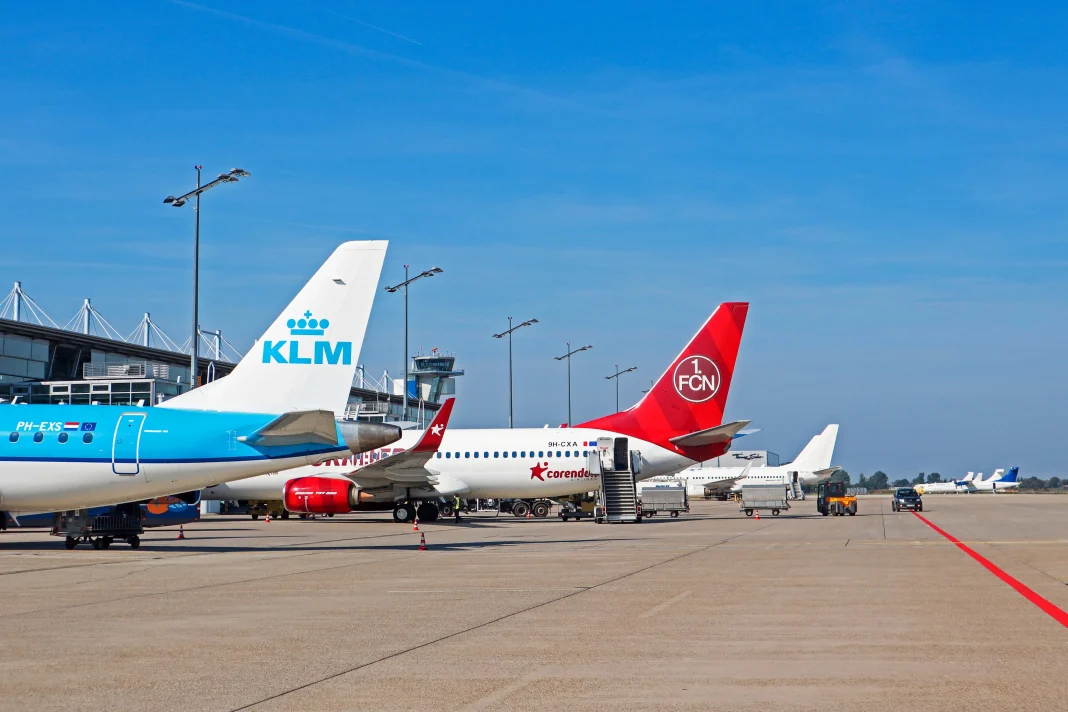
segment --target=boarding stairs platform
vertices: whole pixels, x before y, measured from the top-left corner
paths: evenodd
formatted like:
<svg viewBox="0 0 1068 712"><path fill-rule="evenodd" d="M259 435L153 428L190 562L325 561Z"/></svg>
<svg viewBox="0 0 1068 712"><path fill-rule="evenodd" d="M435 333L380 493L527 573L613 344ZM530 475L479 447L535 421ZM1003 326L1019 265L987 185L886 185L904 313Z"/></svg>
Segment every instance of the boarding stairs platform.
<svg viewBox="0 0 1068 712"><path fill-rule="evenodd" d="M594 516L597 523L633 523L642 521L635 482L635 475L640 473L641 463L640 452L629 450L629 440L625 438L599 438L596 449L589 453L589 469L592 474L599 474L601 479L601 489L599 495L601 516Z"/></svg>
<svg viewBox="0 0 1068 712"><path fill-rule="evenodd" d="M798 473L792 470L789 474L789 479L787 487L788 495L789 499L796 500L803 500L805 496L798 478Z"/></svg>

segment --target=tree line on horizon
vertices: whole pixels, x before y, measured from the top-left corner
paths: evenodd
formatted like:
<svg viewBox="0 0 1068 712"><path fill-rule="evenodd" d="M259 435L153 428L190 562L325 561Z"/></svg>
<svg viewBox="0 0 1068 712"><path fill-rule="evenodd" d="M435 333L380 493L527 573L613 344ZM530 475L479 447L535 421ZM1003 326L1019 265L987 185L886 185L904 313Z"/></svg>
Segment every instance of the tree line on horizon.
<svg viewBox="0 0 1068 712"><path fill-rule="evenodd" d="M886 489L952 481L943 479L939 472L925 473L920 473L911 480L902 477L891 482L888 475L880 469L870 476L865 476L862 472L854 484L849 473L845 469L840 469L831 476L830 481L841 482L870 490L886 490ZM1032 476L1020 481L1019 489L1039 490L1054 489L1060 489L1068 486L1068 479L1064 479L1054 476L1046 480Z"/></svg>

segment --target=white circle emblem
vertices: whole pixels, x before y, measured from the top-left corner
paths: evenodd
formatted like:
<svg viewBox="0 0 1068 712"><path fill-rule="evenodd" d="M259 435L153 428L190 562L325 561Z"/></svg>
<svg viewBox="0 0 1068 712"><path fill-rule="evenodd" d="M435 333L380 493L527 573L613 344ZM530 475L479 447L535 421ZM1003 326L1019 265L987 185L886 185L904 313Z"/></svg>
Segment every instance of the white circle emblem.
<svg viewBox="0 0 1068 712"><path fill-rule="evenodd" d="M685 357L675 368L673 374L673 384L676 391L684 400L694 403L699 403L709 400L718 392L721 381L720 371L714 361L707 357L698 355Z"/></svg>

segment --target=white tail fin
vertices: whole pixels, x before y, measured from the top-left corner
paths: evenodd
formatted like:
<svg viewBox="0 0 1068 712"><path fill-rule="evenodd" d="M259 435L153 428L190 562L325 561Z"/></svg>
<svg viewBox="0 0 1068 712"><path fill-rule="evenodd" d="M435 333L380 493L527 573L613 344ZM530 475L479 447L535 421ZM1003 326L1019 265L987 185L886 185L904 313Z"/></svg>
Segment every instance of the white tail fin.
<svg viewBox="0 0 1068 712"><path fill-rule="evenodd" d="M811 439L792 464L794 469L801 470L809 470L813 471L826 469L830 467L839 427L839 424L829 424L823 432Z"/></svg>
<svg viewBox="0 0 1068 712"><path fill-rule="evenodd" d="M345 410L388 245L387 241L352 241L339 246L229 375L165 402L160 407L196 410L217 410L260 413L282 413L299 410L328 410L340 416Z"/></svg>

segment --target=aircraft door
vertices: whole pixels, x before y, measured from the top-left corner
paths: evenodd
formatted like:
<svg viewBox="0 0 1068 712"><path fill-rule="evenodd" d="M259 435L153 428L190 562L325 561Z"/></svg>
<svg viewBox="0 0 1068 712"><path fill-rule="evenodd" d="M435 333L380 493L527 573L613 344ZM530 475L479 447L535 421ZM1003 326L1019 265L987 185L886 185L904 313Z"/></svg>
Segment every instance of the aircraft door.
<svg viewBox="0 0 1068 712"><path fill-rule="evenodd" d="M140 473L139 458L139 448L142 430L146 413L123 413L118 420L113 438L113 448L112 459L113 473L121 475L136 475Z"/></svg>

